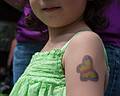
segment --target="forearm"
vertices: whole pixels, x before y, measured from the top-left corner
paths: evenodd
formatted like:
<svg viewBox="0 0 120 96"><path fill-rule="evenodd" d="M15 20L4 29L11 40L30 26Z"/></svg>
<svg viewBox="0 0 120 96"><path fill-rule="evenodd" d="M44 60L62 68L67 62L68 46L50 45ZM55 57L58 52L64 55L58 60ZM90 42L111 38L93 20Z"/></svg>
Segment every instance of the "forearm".
<svg viewBox="0 0 120 96"><path fill-rule="evenodd" d="M10 68L13 58L14 49L15 49L17 43L16 39L14 39L11 44L10 48L10 52L8 58L8 63L7 63L9 68Z"/></svg>
<svg viewBox="0 0 120 96"><path fill-rule="evenodd" d="M24 0L4 0L4 1L13 7L19 10L22 10L23 6L24 8L25 2Z"/></svg>

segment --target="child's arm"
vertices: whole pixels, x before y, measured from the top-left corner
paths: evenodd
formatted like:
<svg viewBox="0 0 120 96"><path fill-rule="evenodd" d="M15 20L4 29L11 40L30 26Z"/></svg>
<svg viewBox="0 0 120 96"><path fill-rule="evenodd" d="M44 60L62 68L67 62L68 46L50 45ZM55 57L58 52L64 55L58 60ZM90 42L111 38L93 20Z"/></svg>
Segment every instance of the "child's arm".
<svg viewBox="0 0 120 96"><path fill-rule="evenodd" d="M4 0L4 1L15 8L19 10L23 10L21 9L23 8L25 4L25 0Z"/></svg>
<svg viewBox="0 0 120 96"><path fill-rule="evenodd" d="M95 33L91 32L83 32L81 33L80 33L72 39L68 46L68 47L65 52L64 56L65 72L66 82L67 96L104 96L104 89L105 81L106 67L105 63L106 63L103 46L101 41L100 39Z"/></svg>
<svg viewBox="0 0 120 96"><path fill-rule="evenodd" d="M11 43L9 57L8 55L8 60L7 65L8 69L9 69L12 63L14 51L15 48L17 43L16 39L13 39Z"/></svg>

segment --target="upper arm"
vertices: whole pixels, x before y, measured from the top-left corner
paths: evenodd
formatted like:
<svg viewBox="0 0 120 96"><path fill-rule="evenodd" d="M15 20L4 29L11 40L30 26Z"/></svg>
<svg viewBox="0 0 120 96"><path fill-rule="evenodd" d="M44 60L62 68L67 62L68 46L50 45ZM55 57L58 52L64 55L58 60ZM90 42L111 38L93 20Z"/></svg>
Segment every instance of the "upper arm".
<svg viewBox="0 0 120 96"><path fill-rule="evenodd" d="M66 82L67 96L104 96L104 83L105 79L106 69L105 63L106 63L105 59L103 46L101 41L98 36L94 33L86 32L88 33L81 33L73 39L69 44L65 52L64 58L65 62L65 72Z"/></svg>

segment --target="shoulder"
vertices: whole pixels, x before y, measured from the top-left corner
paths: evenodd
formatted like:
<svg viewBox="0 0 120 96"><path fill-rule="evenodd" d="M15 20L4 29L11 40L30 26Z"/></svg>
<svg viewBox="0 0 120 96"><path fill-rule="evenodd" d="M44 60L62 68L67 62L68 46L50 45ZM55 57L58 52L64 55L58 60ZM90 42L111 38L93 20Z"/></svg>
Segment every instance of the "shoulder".
<svg viewBox="0 0 120 96"><path fill-rule="evenodd" d="M73 37L68 46L68 50L69 48L70 50L80 48L77 50L73 50L75 51L79 51L79 49L84 49L86 46L87 49L92 48L99 48L97 47L101 48L105 47L103 45L103 43L101 39L95 32L89 31L84 31L79 33L78 33Z"/></svg>
<svg viewBox="0 0 120 96"><path fill-rule="evenodd" d="M82 31L84 32L79 32L76 36L72 37L74 38L73 41L74 43L74 41L77 42L83 42L81 41L91 42L96 41L96 40L101 42L101 38L98 36L99 35L94 32L90 31Z"/></svg>
<svg viewBox="0 0 120 96"><path fill-rule="evenodd" d="M93 59L95 63L94 64L99 67L98 63L103 63L99 66L103 67L106 67L104 66L106 61L105 59L104 48L104 47L103 43L101 39L95 32L89 31L85 31L80 33L79 33L75 36L74 36L68 45L65 51L64 58L65 61L69 63L70 62L77 62L81 61L84 57L89 56Z"/></svg>

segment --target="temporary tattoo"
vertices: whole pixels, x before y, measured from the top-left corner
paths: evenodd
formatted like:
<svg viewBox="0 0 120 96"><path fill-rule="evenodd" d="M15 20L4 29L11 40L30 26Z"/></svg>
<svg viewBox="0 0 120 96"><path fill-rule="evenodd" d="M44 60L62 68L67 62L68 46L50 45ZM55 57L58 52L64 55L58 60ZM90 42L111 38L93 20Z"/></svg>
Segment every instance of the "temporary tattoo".
<svg viewBox="0 0 120 96"><path fill-rule="evenodd" d="M99 77L98 79L98 73L94 70L92 57L88 55L84 56L84 57L82 61L82 64L79 64L77 67L77 72L80 73L80 80L85 81L91 80L92 81L98 81Z"/></svg>

